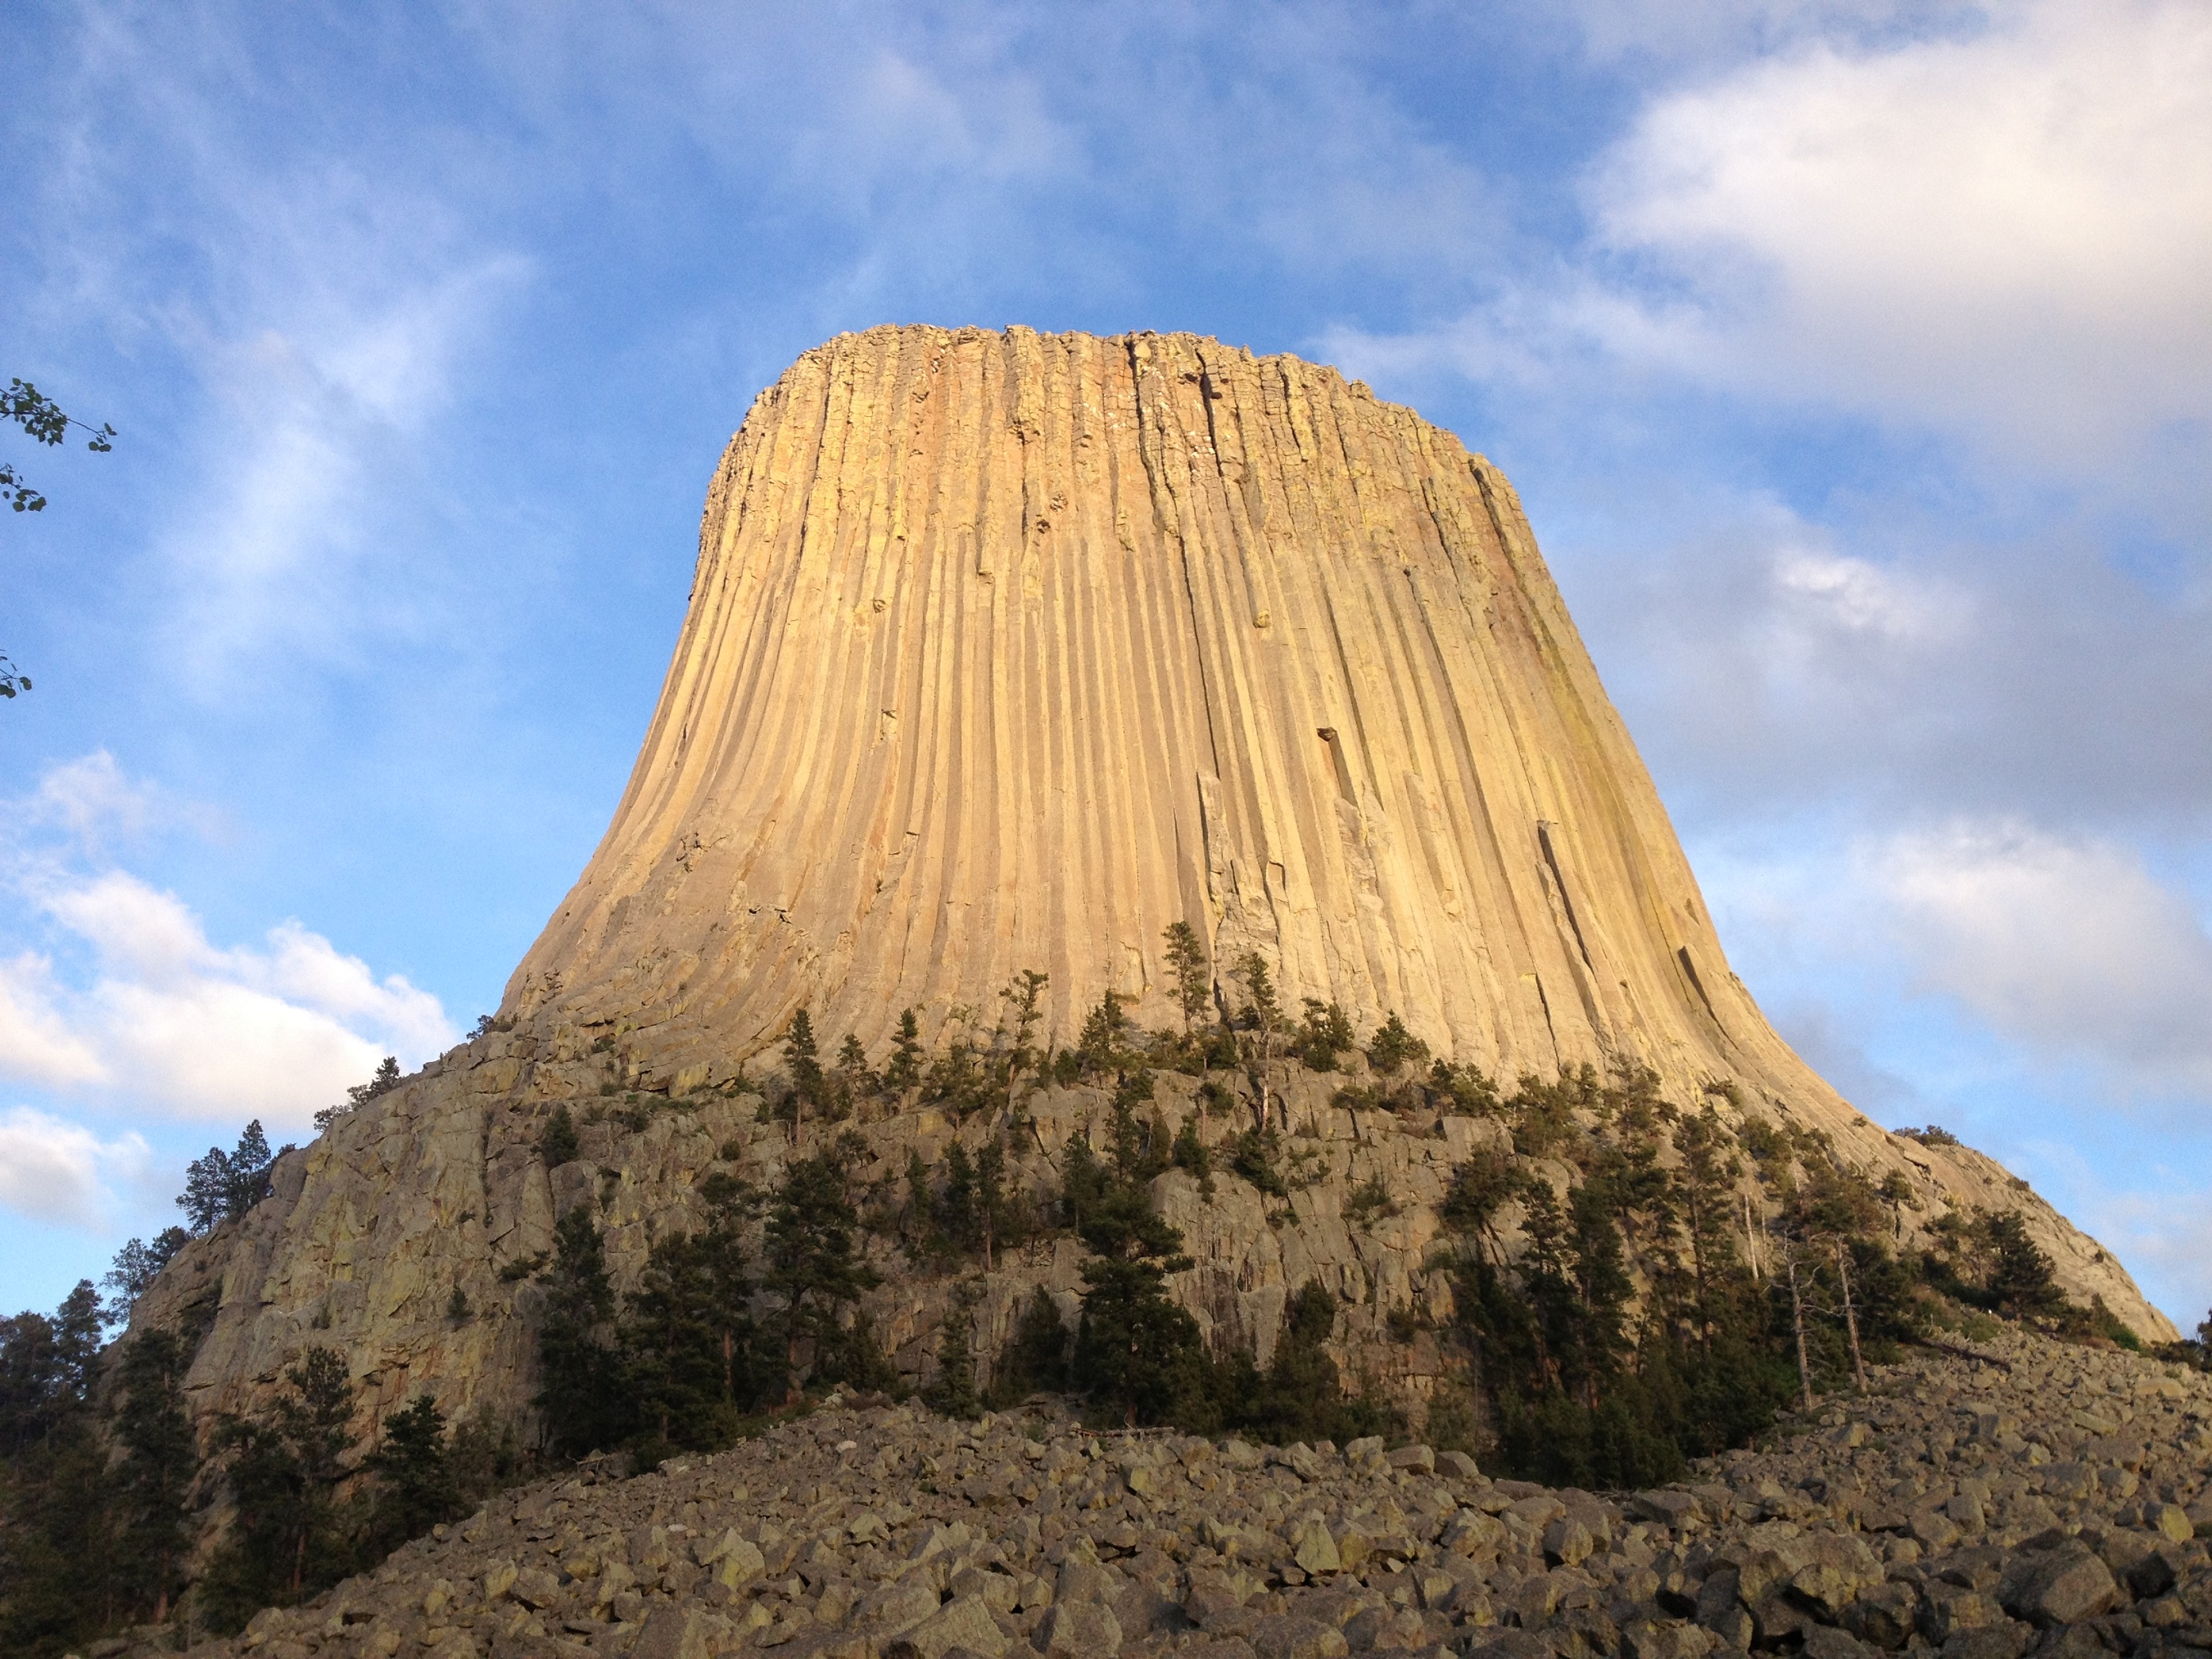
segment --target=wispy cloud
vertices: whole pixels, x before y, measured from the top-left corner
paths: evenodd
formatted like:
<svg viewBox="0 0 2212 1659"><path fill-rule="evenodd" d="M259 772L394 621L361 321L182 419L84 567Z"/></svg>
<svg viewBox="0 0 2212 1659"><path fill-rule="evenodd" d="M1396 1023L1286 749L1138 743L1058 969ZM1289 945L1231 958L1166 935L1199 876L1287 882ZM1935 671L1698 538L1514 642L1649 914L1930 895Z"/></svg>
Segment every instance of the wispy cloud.
<svg viewBox="0 0 2212 1659"><path fill-rule="evenodd" d="M143 1188L149 1177L150 1150L143 1137L131 1132L105 1142L88 1129L26 1107L0 1109L0 1208L36 1221L94 1230L109 1224L112 1214L137 1195L129 1189Z"/></svg>

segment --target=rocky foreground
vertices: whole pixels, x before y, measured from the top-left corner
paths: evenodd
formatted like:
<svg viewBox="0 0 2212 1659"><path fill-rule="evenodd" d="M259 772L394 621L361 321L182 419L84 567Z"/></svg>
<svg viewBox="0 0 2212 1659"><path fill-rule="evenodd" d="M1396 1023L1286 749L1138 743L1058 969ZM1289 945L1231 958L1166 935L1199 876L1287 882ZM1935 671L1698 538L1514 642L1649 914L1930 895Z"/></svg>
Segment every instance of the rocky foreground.
<svg viewBox="0 0 2212 1659"><path fill-rule="evenodd" d="M958 1424L912 1406L839 1402L725 1453L624 1480L591 1470L514 1492L302 1607L263 1613L240 1638L194 1650L204 1656L628 1656L690 1659L755 1649L854 1659L1023 1655L1325 1656L1370 1651L1492 1655L1493 1659L1686 1659L1752 1649L1844 1659L1881 1650L1967 1659L2109 1652L2148 1658L2212 1652L2212 1378L2141 1358L2005 1336L1972 1357L1923 1350L1876 1375L1873 1390L1784 1425L1773 1446L1703 1463L1685 1485L1633 1494L1599 1494L1486 1478L1463 1455L1377 1443L1266 1449L1164 1432L1094 1433L1041 1407Z"/></svg>

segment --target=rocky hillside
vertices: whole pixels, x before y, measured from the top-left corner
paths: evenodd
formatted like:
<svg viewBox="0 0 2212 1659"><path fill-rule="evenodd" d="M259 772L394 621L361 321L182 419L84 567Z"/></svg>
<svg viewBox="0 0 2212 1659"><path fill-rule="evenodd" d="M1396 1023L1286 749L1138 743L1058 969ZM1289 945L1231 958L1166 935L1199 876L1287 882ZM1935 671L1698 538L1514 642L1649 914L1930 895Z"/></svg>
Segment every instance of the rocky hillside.
<svg viewBox="0 0 2212 1659"><path fill-rule="evenodd" d="M1438 1204L1470 1160L1505 1159L1514 1193L1485 1210L1479 1249L1509 1275L1530 1249L1527 1206L1571 1209L1606 1130L1590 1112L1538 1147L1468 1079L1651 1075L1673 1113L1716 1109L1724 1138L1778 1137L1881 1192L1889 1244L1923 1243L1954 1218L2015 1215L2066 1294L2152 1341L2175 1335L2116 1261L1986 1158L1887 1133L1849 1107L1779 1040L1727 964L1662 807L1553 586L1510 485L1457 440L1325 368L1194 338L899 328L843 337L805 356L757 400L710 487L690 611L632 780L599 852L514 975L495 1029L276 1160L265 1199L182 1252L143 1299L133 1322L192 1331L194 1417L252 1407L309 1346L338 1349L357 1387L365 1433L412 1399L526 1418L544 1295L538 1277L564 1215L590 1213L618 1297L637 1291L656 1243L698 1227L714 1176L767 1192L831 1129L776 1120L774 1049L800 1012L873 1068L910 1012L927 1063L969 1079L861 1089L842 1122L879 1284L860 1310L908 1378L927 1374L959 1272L917 1260L897 1191L995 1145L1018 1199L1048 1211L1073 1137L1098 1146L1113 1079L1041 1068L1102 1007L1160 1032L1197 1018L1205 1054L1155 1066L1160 1131L1218 1146L1249 1121L1278 1134L1273 1171L1159 1172L1148 1194L1191 1258L1169 1285L1211 1343L1267 1361L1288 1296L1316 1279L1345 1305L1333 1353L1418 1423L1446 1372L1456 1261ZM975 1335L987 1364L1040 1286L1073 1316L1083 1253L1066 1227L1038 1226L988 1261ZM1355 1051L1389 1018L1460 1072L1442 1091L1372 1086ZM1285 1021L1342 1019L1344 1070L1302 1067L1250 1013L1265 974ZM1795 1151L1771 1168L1744 1164L1729 1205L1755 1276ZM1674 1222L1621 1200L1628 1289L1650 1291ZM548 1155L550 1126L564 1113L579 1139Z"/></svg>
<svg viewBox="0 0 2212 1659"><path fill-rule="evenodd" d="M793 1158L793 1129L755 1089L781 1090L780 1078L653 1079L612 1042L599 1049L502 1033L465 1047L276 1162L266 1199L183 1251L137 1305L132 1327L204 1329L187 1382L197 1419L254 1407L310 1345L343 1352L359 1389L363 1432L421 1394L456 1418L482 1405L520 1418L533 1391L543 1291L532 1275L552 1248L557 1218L581 1206L596 1219L617 1291L635 1291L655 1241L701 1225L703 1183L719 1172L769 1188ZM1452 1322L1458 1255L1438 1207L1460 1168L1488 1156L1569 1192L1584 1177L1573 1159L1613 1134L1585 1114L1567 1146L1518 1158L1510 1116L1404 1087L1385 1104L1338 1104L1369 1080L1356 1051L1326 1074L1284 1060L1268 1069L1272 1121L1288 1121L1279 1144L1279 1195L1234 1172L1224 1150L1209 1180L1170 1168L1151 1182L1153 1206L1181 1231L1193 1265L1168 1281L1218 1352L1246 1345L1266 1364L1290 1293L1316 1279L1344 1304L1333 1350L1347 1377L1370 1376L1419 1424L1437 1384L1458 1364L1440 1337ZM912 1159L939 1183L956 1146L972 1155L994 1137L1009 1152L1008 1187L1048 1214L1072 1137L1103 1147L1112 1108L1108 1088L1049 1086L961 1113L910 1091L864 1100L842 1123L803 1129L812 1149L835 1133L857 1137L852 1182L872 1224L864 1242L884 1282L862 1302L877 1338L911 1382L928 1376L955 1285L981 1261L951 1270L914 1259L904 1212ZM2021 1214L2070 1295L2103 1301L2148 1340L2175 1334L2112 1259L1991 1161L1967 1149L1881 1133L1837 1142L1835 1158L1896 1194L1883 1224L1900 1244L1922 1240L1944 1216L1981 1210ZM1073 1327L1084 1249L1065 1228L1049 1227L994 1257L973 1323L987 1366L1037 1286L1056 1297ZM1158 1134L1193 1130L1218 1149L1254 1121L1255 1094L1245 1073L1152 1073ZM1509 1200L1492 1219L1486 1247L1510 1265L1528 1248L1522 1206ZM1747 1226L1774 1200L1773 1184L1747 1159L1737 1186ZM543 1151L550 1121L564 1109L578 1128L574 1155L549 1168ZM1788 1117L1711 1101L1734 1135Z"/></svg>
<svg viewBox="0 0 2212 1659"><path fill-rule="evenodd" d="M618 1480L590 1469L508 1494L303 1607L262 1613L240 1638L194 1652L262 1658L603 1655L688 1659L756 1650L856 1659L1048 1654L1304 1658L1375 1651L1538 1659L1696 1659L1749 1650L1855 1659L1888 1650L1953 1659L2106 1655L2191 1659L2212 1647L2212 1377L2141 1359L2005 1335L1978 1358L1923 1352L1877 1375L1868 1395L1837 1399L1663 1490L1605 1494L1488 1479L1463 1455L1379 1443L1263 1447L1165 1433L1095 1434L1041 1407L961 1424L908 1407L843 1400L720 1455Z"/></svg>

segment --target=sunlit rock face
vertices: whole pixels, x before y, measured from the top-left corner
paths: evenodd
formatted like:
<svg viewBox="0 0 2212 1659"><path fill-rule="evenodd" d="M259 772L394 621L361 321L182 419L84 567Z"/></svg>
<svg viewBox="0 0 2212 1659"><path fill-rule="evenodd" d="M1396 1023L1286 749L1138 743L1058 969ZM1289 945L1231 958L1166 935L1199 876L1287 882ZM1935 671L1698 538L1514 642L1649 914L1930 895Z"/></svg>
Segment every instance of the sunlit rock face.
<svg viewBox="0 0 2212 1659"><path fill-rule="evenodd" d="M1187 922L1220 968L1257 953L1294 1014L1305 996L1342 1004L1364 1036L1391 1009L1437 1051L1511 1079L1578 1064L1650 1066L1672 1103L1820 1129L1870 1179L1905 1178L1894 1226L1908 1243L1949 1210L2018 1210L2071 1297L2098 1296L2146 1339L2174 1334L2113 1258L1981 1153L1893 1136L1856 1114L1779 1040L1727 965L1665 813L1547 574L1511 487L1455 439L1322 368L1196 339L897 328L842 337L805 356L756 403L712 482L690 613L635 771L602 846L510 983L498 1030L465 1044L278 1162L267 1199L183 1253L143 1300L135 1321L203 1331L189 1384L201 1420L264 1398L307 1346L345 1352L370 1421L428 1389L447 1411L527 1412L542 1291L533 1279L562 1214L590 1205L617 1291L635 1290L654 1240L700 1224L700 1183L716 1170L769 1188L804 1144L757 1097L793 1012L807 1006L826 1049L854 1033L879 1065L902 1009L988 1033L1017 972L1047 972L1044 1023L1063 1042L1109 989L1146 1025L1174 1025L1161 933ZM1449 1366L1431 1334L1454 1310L1437 1207L1461 1163L1513 1144L1498 1119L1352 1109L1326 1076L1274 1060L1267 1083L1308 1176L1279 1206L1231 1176L1212 1193L1172 1169L1152 1188L1194 1263L1170 1283L1215 1348L1270 1353L1288 1295L1316 1278L1341 1299L1340 1358L1415 1407ZM1032 1074L1001 1111L949 1115L908 1091L855 1115L853 1180L872 1192L997 1137L1012 1189L1046 1200L1071 1138L1097 1136L1111 1086L1042 1089ZM873 1329L909 1376L926 1375L954 1284L872 1233ZM999 1257L973 1322L979 1352L994 1355L1036 1288L1077 1312L1082 1249L1064 1233ZM1196 1111L1198 1079L1163 1073L1155 1102L1170 1133ZM581 1125L578 1156L546 1168L545 1127L563 1109ZM1220 1073L1239 1103L1203 1133L1229 1133L1251 1107L1249 1079ZM1510 1210L1495 1244L1510 1260L1525 1243ZM1743 1177L1747 1240L1760 1188Z"/></svg>
<svg viewBox="0 0 2212 1659"><path fill-rule="evenodd" d="M1018 970L1049 973L1048 1021L1063 1037L1109 988L1148 1024L1169 1023L1161 931L1187 921L1223 967L1260 952L1293 1012L1305 996L1340 1003L1364 1029L1393 1009L1436 1048L1504 1074L1634 1059L1686 1087L1723 1077L1832 1115L1836 1099L1774 1035L1728 967L1667 816L1547 572L1511 485L1455 438L1324 368L1186 336L1096 337L903 327L842 337L804 357L757 400L713 480L689 615L637 769L599 850L509 985L507 1012L641 1030L671 1066L741 1058L809 1005L818 1030L880 1047L902 1010L994 1009Z"/></svg>

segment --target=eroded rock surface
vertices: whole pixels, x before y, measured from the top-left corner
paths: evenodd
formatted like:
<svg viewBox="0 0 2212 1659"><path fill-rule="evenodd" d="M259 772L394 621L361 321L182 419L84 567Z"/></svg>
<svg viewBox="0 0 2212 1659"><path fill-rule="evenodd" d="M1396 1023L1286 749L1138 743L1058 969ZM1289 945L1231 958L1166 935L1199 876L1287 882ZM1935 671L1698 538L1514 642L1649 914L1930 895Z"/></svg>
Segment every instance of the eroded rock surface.
<svg viewBox="0 0 2212 1659"><path fill-rule="evenodd" d="M508 1495L303 1607L261 1614L241 1638L194 1650L215 1656L635 1656L687 1659L762 1650L854 1659L1188 1655L1193 1659L1380 1652L1520 1659L1719 1659L1742 1650L1862 1659L1886 1651L1953 1659L2106 1655L2183 1659L2212 1649L2212 1379L2138 1359L2009 1336L1990 1346L1990 1362L1926 1352L1878 1375L1871 1395L1829 1402L1768 1450L1729 1454L1663 1491L1608 1495L1487 1479L1462 1455L1367 1443L1274 1449L1159 1433L1088 1434L1042 1406L962 1425L910 1407L842 1403L720 1455L622 1481L587 1470Z"/></svg>

